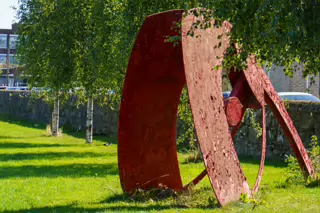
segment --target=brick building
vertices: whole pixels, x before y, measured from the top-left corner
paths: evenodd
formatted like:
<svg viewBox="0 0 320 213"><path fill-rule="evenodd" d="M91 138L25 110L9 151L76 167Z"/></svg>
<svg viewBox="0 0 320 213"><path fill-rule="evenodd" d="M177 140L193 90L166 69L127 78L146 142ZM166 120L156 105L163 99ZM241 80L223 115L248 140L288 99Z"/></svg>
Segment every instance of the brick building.
<svg viewBox="0 0 320 213"><path fill-rule="evenodd" d="M17 31L17 24L13 24L11 29L0 29L0 85L16 86L17 84L22 82L23 81L18 78L17 72L18 68L18 64L16 54L16 48L18 36L16 33Z"/></svg>

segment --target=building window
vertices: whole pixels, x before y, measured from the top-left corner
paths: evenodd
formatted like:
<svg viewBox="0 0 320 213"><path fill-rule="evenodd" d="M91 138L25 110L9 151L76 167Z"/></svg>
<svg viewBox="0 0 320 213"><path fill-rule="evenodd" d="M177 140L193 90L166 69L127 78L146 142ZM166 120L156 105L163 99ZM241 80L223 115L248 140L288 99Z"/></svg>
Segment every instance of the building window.
<svg viewBox="0 0 320 213"><path fill-rule="evenodd" d="M7 55L5 54L0 54L0 64L6 64L7 59Z"/></svg>
<svg viewBox="0 0 320 213"><path fill-rule="evenodd" d="M18 63L18 61L16 55L10 54L10 68L14 68L17 67Z"/></svg>
<svg viewBox="0 0 320 213"><path fill-rule="evenodd" d="M7 35L5 34L0 34L0 48L2 48L6 49L7 47Z"/></svg>
<svg viewBox="0 0 320 213"><path fill-rule="evenodd" d="M10 43L10 49L16 49L17 45L18 37L18 35L10 35L10 41L9 39Z"/></svg>
<svg viewBox="0 0 320 213"><path fill-rule="evenodd" d="M7 62L6 64L7 60L7 55L5 54L0 54L0 68L3 69L7 68Z"/></svg>

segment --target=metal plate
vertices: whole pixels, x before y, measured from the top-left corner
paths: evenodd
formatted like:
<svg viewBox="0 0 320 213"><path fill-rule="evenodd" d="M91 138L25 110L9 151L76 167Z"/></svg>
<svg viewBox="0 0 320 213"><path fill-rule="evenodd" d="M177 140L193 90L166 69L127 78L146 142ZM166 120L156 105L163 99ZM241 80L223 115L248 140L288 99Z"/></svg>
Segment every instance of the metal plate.
<svg viewBox="0 0 320 213"><path fill-rule="evenodd" d="M172 43L165 43L166 36L178 34L172 30L173 22L181 22L182 11L171 11L151 16L146 19L139 33L134 46L129 63L126 76L121 103L118 134L118 160L120 177L122 188L127 192L132 192L138 188L147 189L159 187L168 187L172 189L179 190L183 188L179 170L176 146L176 131L177 107L179 103L181 91L185 82L181 45L174 47Z"/></svg>
<svg viewBox="0 0 320 213"><path fill-rule="evenodd" d="M248 67L247 70L244 70L244 74L246 78L248 84L251 89L252 93L254 94L255 98L259 103L262 107L265 103L264 98L264 86L262 78L260 71L260 69L257 64L255 59L256 58L252 56L248 58L247 62Z"/></svg>
<svg viewBox="0 0 320 213"><path fill-rule="evenodd" d="M193 23L197 21L195 17L188 16L183 19L182 36L182 44L185 72L192 112L197 134L205 165L212 186L219 202L222 206L234 201L239 200L241 194L250 193L247 181L240 166L230 133L224 108L222 93L222 69L216 70L212 68L220 64L224 53L228 45L228 38L224 35L220 41L217 36L225 33L227 29L225 27L200 30L195 30L195 37L187 36L187 33ZM214 48L219 46L221 48Z"/></svg>
<svg viewBox="0 0 320 213"><path fill-rule="evenodd" d="M303 172L305 177L309 176L313 178L315 174L311 161L306 150L296 129L294 126L292 121L285 107L283 102L278 95L265 73L260 68L260 72L264 82L265 100L269 107L272 111L277 119L285 134L297 158L299 165Z"/></svg>

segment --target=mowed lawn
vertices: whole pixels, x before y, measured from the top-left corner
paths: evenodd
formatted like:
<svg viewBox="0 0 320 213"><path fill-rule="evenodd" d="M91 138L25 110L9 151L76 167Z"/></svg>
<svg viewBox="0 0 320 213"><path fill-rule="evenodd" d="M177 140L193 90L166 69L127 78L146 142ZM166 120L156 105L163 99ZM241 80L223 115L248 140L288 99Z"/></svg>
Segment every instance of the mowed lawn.
<svg viewBox="0 0 320 213"><path fill-rule="evenodd" d="M284 186L285 165L267 162L263 177L261 190L253 202L238 202L223 208L218 207L212 190L207 178L198 185L189 193L178 194L178 196L164 199L150 195L130 197L123 194L120 186L117 163L117 146L115 140L97 136L94 145L86 145L82 135L69 135L64 133L62 137L56 138L46 136L44 127L35 127L17 122L6 122L0 121L0 212L151 212L155 211L166 212L304 212L320 212L320 188L307 188L303 186ZM186 154L179 154L181 173L185 184L202 171L204 167L202 163L185 163ZM258 168L258 162L242 162L244 171L251 185L253 186ZM111 141L111 145L107 147L102 144Z"/></svg>

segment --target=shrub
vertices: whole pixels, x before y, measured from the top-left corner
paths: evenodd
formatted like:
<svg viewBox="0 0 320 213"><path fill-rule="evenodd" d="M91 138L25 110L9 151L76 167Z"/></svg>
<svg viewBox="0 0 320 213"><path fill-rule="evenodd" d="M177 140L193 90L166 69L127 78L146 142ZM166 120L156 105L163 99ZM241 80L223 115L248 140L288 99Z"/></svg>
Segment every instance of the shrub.
<svg viewBox="0 0 320 213"><path fill-rule="evenodd" d="M305 184L308 186L319 186L320 182L320 176L319 178L320 170L320 147L317 136L313 135L311 138L310 148L307 151L309 155L311 161L316 175L315 179L307 178L309 179L305 180L302 174L301 168L300 168L298 163L297 158L291 155L286 158L286 163L287 161L288 166L286 170L286 179L285 183L289 185L292 184Z"/></svg>

